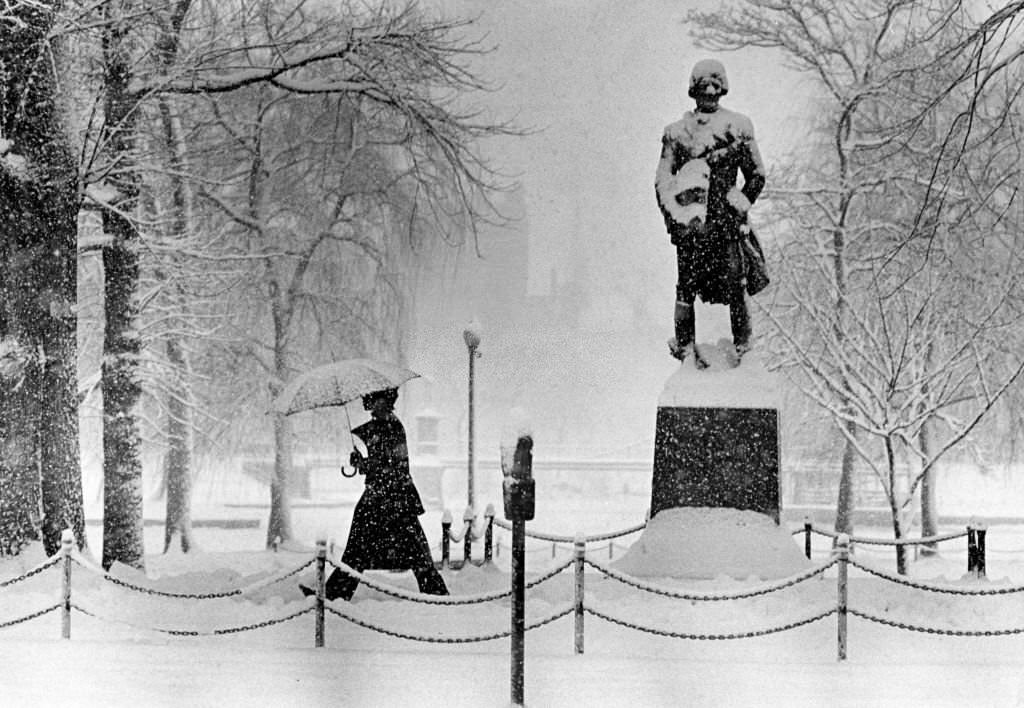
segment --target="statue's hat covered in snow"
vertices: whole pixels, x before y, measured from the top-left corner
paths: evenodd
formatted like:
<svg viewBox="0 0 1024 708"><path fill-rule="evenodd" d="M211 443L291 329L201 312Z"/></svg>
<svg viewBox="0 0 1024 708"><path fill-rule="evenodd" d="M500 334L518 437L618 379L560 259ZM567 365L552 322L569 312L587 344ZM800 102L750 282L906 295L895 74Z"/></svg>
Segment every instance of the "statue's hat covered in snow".
<svg viewBox="0 0 1024 708"><path fill-rule="evenodd" d="M691 98L696 98L698 94L708 95L712 94L719 97L726 95L729 89L727 76L724 66L720 61L713 59L703 59L696 63L691 72L688 94Z"/></svg>

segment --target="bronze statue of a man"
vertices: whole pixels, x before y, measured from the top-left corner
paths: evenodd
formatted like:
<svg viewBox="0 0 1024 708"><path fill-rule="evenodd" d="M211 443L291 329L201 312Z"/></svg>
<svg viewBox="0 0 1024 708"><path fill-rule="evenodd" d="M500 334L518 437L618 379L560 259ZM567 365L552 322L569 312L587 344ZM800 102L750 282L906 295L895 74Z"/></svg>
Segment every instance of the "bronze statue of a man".
<svg viewBox="0 0 1024 708"><path fill-rule="evenodd" d="M668 342L671 354L682 362L693 352L698 369L707 366L694 347L695 334L694 301L698 295L703 302L729 305L732 338L738 360L750 349L752 332L746 295L754 295L768 285L762 250L747 222L748 211L765 186L765 171L749 117L720 106L719 99L728 93L728 81L722 63L708 59L697 62L691 73L688 95L696 101L696 108L665 128L656 178L656 195L670 238L677 251L678 275L674 316L675 337ZM737 187L738 172L745 178L742 188Z"/></svg>

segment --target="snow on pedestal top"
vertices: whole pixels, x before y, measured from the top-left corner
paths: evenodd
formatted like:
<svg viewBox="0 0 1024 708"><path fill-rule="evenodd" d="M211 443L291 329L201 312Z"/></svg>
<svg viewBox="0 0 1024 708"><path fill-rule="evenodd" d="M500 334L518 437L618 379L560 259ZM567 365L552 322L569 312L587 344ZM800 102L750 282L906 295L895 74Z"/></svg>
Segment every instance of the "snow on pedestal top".
<svg viewBox="0 0 1024 708"><path fill-rule="evenodd" d="M692 357L688 357L667 380L658 401L658 407L749 408L779 409L779 390L776 376L765 368L761 355L756 351L747 353L738 367L733 367L728 361L727 348L732 346L730 341L723 339L717 345L697 344L698 350L709 364L707 369L699 370L695 367Z"/></svg>

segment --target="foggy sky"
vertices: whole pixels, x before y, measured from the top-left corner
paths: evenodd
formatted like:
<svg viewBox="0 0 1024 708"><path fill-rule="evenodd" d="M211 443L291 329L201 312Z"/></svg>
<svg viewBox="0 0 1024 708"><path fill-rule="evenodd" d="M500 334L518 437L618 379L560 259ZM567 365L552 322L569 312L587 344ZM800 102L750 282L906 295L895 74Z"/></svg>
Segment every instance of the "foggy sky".
<svg viewBox="0 0 1024 708"><path fill-rule="evenodd" d="M672 298L675 262L652 191L662 129L693 105L685 93L690 69L698 59L713 55L724 61L731 87L723 105L751 116L768 170L800 131L794 123L799 81L773 51L753 50L719 55L695 48L682 17L700 3L663 0L627 3L610 0L544 0L496 3L479 0L445 0L445 10L479 18L496 50L481 63L481 74L503 88L488 99L498 115L515 116L519 125L539 132L493 146L498 160L520 174L527 198L531 255L530 294L544 294L551 282L550 268L565 272L573 255L583 249L600 257L599 273L608 277L590 278L596 292L651 285L655 298Z"/></svg>

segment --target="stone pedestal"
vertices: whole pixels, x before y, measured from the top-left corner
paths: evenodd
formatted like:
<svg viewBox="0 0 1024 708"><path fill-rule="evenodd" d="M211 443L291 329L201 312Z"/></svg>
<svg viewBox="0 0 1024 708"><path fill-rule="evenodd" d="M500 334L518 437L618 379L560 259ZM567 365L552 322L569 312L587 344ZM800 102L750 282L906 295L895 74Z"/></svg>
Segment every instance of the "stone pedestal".
<svg viewBox="0 0 1024 708"><path fill-rule="evenodd" d="M780 524L781 510L779 464L780 456L778 387L774 376L766 370L756 353L747 355L738 367L734 367L728 355L732 343L720 340L719 344L699 347L710 368L698 371L689 359L669 378L658 401L650 520L640 537L613 566L627 574L642 577L669 577L710 580L725 575L744 580L749 578L774 579L789 577L811 566L787 528Z"/></svg>
<svg viewBox="0 0 1024 708"><path fill-rule="evenodd" d="M779 420L776 383L773 375L765 369L754 354L744 359L739 367L733 368L721 353L727 343L702 348L702 353L711 364L710 368L698 372L689 360L668 380L659 401L656 422L651 508L652 517L664 509L680 507L706 507L756 511L780 523Z"/></svg>
<svg viewBox="0 0 1024 708"><path fill-rule="evenodd" d="M780 508L778 410L762 408L700 407L659 407L657 414L651 505L651 517L665 509L679 507L720 507L759 512L780 523Z"/></svg>

